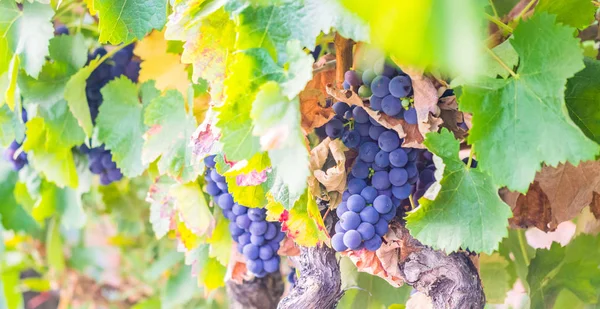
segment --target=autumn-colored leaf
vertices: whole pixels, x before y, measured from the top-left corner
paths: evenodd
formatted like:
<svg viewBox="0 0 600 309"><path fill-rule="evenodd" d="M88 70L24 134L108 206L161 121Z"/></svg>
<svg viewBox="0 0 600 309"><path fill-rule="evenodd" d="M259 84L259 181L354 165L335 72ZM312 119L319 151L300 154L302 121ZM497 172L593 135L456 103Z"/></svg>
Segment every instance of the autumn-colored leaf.
<svg viewBox="0 0 600 309"><path fill-rule="evenodd" d="M585 206L598 204L593 202L595 194L600 193L600 161L588 161L576 166L569 164L562 164L555 168L547 166L543 167L536 175L534 183L530 187L526 195L508 191L503 191L502 198L513 208L514 217L509 220L512 226L526 227L535 226L544 231L553 231L561 222L573 219L580 214Z"/></svg>
<svg viewBox="0 0 600 309"><path fill-rule="evenodd" d="M414 94L414 106L417 112L418 126L420 131L423 136L430 132L437 132L442 123L442 119L436 116L439 112L439 108L437 107L439 96L432 77L424 75L422 71L415 68L410 68L404 67L403 71L408 74L412 81L412 85Z"/></svg>
<svg viewBox="0 0 600 309"><path fill-rule="evenodd" d="M319 70L307 84L303 91L299 93L300 102L301 120L302 128L305 133L311 132L314 128L319 127L325 124L335 115L331 108L325 108L326 104L326 99L328 95L326 91L326 85L331 81L335 79L335 66L327 66L326 64L328 59L332 57L327 55L319 59L313 66L313 69Z"/></svg>
<svg viewBox="0 0 600 309"><path fill-rule="evenodd" d="M213 125L214 117L213 119L214 113L211 108L207 113L203 123L199 126L193 134L189 144L195 157L195 159L199 161L205 159L203 158L212 153L216 146L216 143L220 137L220 132L216 131L218 129Z"/></svg>
<svg viewBox="0 0 600 309"><path fill-rule="evenodd" d="M134 52L137 55L142 59L139 77L140 82L151 80L155 80L157 88L161 90L172 89L176 89L185 94L189 83L185 65L181 63L179 54L167 53L167 42L164 37L164 31L154 31L137 43Z"/></svg>
<svg viewBox="0 0 600 309"><path fill-rule="evenodd" d="M404 139L402 146L412 148L425 148L422 144L424 138L422 134L420 133L418 125L407 124L403 119L398 119L371 109L368 107L368 103L364 102L357 94L349 90L338 89L338 88L332 85L327 85L327 93L333 97L338 101L344 102L350 105L355 105L363 107L367 113L384 127L395 131L398 133L399 137Z"/></svg>
<svg viewBox="0 0 600 309"><path fill-rule="evenodd" d="M311 150L310 159L309 163L312 174L308 181L308 185L312 193L317 197L329 202L329 207L334 209L341 201L341 197L346 187L346 158L344 153L347 149L341 140L337 139L332 141L328 136L321 143ZM336 164L324 170L324 166L330 153L334 159Z"/></svg>
<svg viewBox="0 0 600 309"><path fill-rule="evenodd" d="M227 281L232 281L238 284L242 284L244 280L250 279L251 276L248 273L244 256L240 254L237 248L237 243L234 243L231 250L231 254L227 268L227 271L224 280Z"/></svg>
<svg viewBox="0 0 600 309"><path fill-rule="evenodd" d="M296 256L300 255L300 250L293 240L289 238L286 237L282 242L277 254L281 256Z"/></svg>

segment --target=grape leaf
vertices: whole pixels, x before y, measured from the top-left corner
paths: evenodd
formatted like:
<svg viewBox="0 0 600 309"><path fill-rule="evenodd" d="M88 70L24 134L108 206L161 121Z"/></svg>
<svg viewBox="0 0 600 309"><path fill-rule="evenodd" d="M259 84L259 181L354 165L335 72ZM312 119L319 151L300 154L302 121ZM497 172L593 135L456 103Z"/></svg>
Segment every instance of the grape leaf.
<svg viewBox="0 0 600 309"><path fill-rule="evenodd" d="M496 249L499 243L507 234L508 219L511 215L510 208L498 196L498 187L494 185L490 177L478 168L468 168L459 157L459 142L446 128L439 133L428 133L424 142L428 150L440 157L445 165L441 182L441 189L433 201L423 197L419 201L420 207L408 214L406 226L412 235L424 244L450 252L462 248L477 252L491 253Z"/></svg>
<svg viewBox="0 0 600 309"><path fill-rule="evenodd" d="M166 21L166 8L167 2L160 0L95 0L93 9L98 12L99 18L99 29L100 33L99 40L102 44L108 42L115 45L121 43L128 43L136 39L141 39L149 32L153 29L161 29L164 25Z"/></svg>
<svg viewBox="0 0 600 309"><path fill-rule="evenodd" d="M29 120L26 124L27 132L27 138L23 144L23 148L27 153L30 164L38 171L44 175L46 179L53 182L60 187L68 186L75 188L78 184L78 177L71 147L57 147L57 145L49 144L47 139L50 137L55 140L58 139L55 130L56 128L46 123L42 117L37 117Z"/></svg>
<svg viewBox="0 0 600 309"><path fill-rule="evenodd" d="M573 293L584 302L592 303L597 300L597 292L600 287L600 270L597 266L600 262L600 239L589 235L581 235L574 239L565 248L554 242L549 250L538 249L535 258L531 260L527 281L530 287L531 308L542 308L551 307L560 291L565 288Z"/></svg>
<svg viewBox="0 0 600 309"><path fill-rule="evenodd" d="M592 1L586 0L555 1L552 0L540 0L535 8L535 12L546 12L550 14L555 14L558 22L580 29L583 29L592 24L594 20L594 16L597 8Z"/></svg>
<svg viewBox="0 0 600 309"><path fill-rule="evenodd" d="M209 256L217 259L223 266L228 266L230 257L232 247L234 243L231 237L229 229L229 221L224 218L223 216L219 216L217 220L216 226L211 235L207 240L207 242L210 246Z"/></svg>
<svg viewBox="0 0 600 309"><path fill-rule="evenodd" d="M62 239L60 233L60 226L58 218L54 218L50 220L47 232L46 239L46 257L47 263L55 272L56 270L57 275L61 275L65 268L65 259L63 251L63 246Z"/></svg>
<svg viewBox="0 0 600 309"><path fill-rule="evenodd" d="M97 119L98 139L106 145L106 148L111 150L112 157L125 176L131 177L140 175L144 170L146 165L142 161L142 148L144 141L142 136L146 131L147 127L143 124L143 107L138 98L138 86L123 76L110 82L102 88L103 103L100 107Z"/></svg>
<svg viewBox="0 0 600 309"><path fill-rule="evenodd" d="M600 79L597 77L600 76L600 61L588 58L584 58L585 68L574 76L568 80L565 95L566 104L571 118L579 127L584 133L584 134L598 143L600 143L600 109L597 108L600 106Z"/></svg>
<svg viewBox="0 0 600 309"><path fill-rule="evenodd" d="M161 238L171 230L171 222L173 221L175 213L173 197L169 195L169 188L174 182L167 177L160 177L155 183L150 186L146 199L146 201L150 203L150 216L149 220L153 230L157 239Z"/></svg>
<svg viewBox="0 0 600 309"><path fill-rule="evenodd" d="M70 112L66 101L61 100L46 108L39 108L40 115L43 119L47 130L45 139L46 141L46 149L50 150L62 148L69 148L83 144L85 140L85 134L74 117Z"/></svg>
<svg viewBox="0 0 600 309"><path fill-rule="evenodd" d="M490 173L495 184L517 191L525 192L542 163L555 166L566 161L576 164L581 161L593 159L600 149L599 145L588 139L567 115L564 103L565 80L583 68L582 54L577 41L572 35L574 29L554 23L556 18L543 12L519 24L515 31L511 43L521 58L516 78L503 80L483 78L478 82L463 87L459 102L461 110L472 113L473 126L469 133L468 142L474 145L480 169ZM548 66L549 62L557 65Z"/></svg>
<svg viewBox="0 0 600 309"><path fill-rule="evenodd" d="M150 80L155 80L157 88L161 90L172 89L176 89L185 94L189 83L185 65L180 62L180 56L176 54L167 53L167 42L164 38L164 32L154 31L136 44L134 53L142 59L139 75L139 82L144 82Z"/></svg>
<svg viewBox="0 0 600 309"><path fill-rule="evenodd" d="M224 279L226 271L225 266L221 265L216 259L209 256L209 245L200 245L194 249L186 252L185 264L192 266L192 277L197 277L199 287L200 286L204 286L208 291L215 289L224 285Z"/></svg>
<svg viewBox="0 0 600 309"><path fill-rule="evenodd" d="M301 130L298 98L289 101L283 94L277 83L269 82L262 86L252 106L251 116L254 122L254 134L261 136L261 142L269 151L269 155L273 168L277 170L277 176L287 188L290 196L300 196L307 186L307 178L310 174L309 167L309 157L303 134ZM294 203L295 199L288 202Z"/></svg>
<svg viewBox="0 0 600 309"><path fill-rule="evenodd" d="M13 53L19 56L21 67L32 77L37 78L42 67L49 52L48 48L49 40L53 37L54 29L50 19L55 15L50 5L38 3L31 3L27 2L23 3L23 11L19 10L15 1L1 1L0 6L0 74L8 69L7 64Z"/></svg>
<svg viewBox="0 0 600 309"><path fill-rule="evenodd" d="M225 176L237 176L250 173L255 171L260 172L264 171L271 166L271 163L267 152L263 152L255 155L248 160L237 162L230 168L227 167L228 169L222 173ZM218 166L216 170L219 170Z"/></svg>
<svg viewBox="0 0 600 309"><path fill-rule="evenodd" d="M97 59L92 61L86 66L70 77L64 89L64 98L68 103L70 110L77 119L79 124L83 129L87 137L91 137L93 126L86 93L86 81L94 70L100 64Z"/></svg>
<svg viewBox="0 0 600 309"><path fill-rule="evenodd" d="M297 244L301 246L312 247L321 244L329 239L326 228L316 203L309 191L307 189L296 202L291 210L286 210L282 204L274 200L271 194L267 195L269 202L266 207L267 211L267 220L272 221L280 221L282 224L282 231Z"/></svg>
<svg viewBox="0 0 600 309"><path fill-rule="evenodd" d="M24 98L25 103L45 105L49 105L62 99L66 84L72 75L85 65L87 58L87 51L84 39L80 33L73 36L62 35L55 37L50 40L49 51L49 57L55 61L45 63L37 79L22 73L19 77L18 84Z"/></svg>
<svg viewBox="0 0 600 309"><path fill-rule="evenodd" d="M340 301L339 307L342 308L354 309L371 308L392 308L392 304L404 304L408 299L411 293L412 288L407 285L405 285L399 288L391 285L388 282L381 278L364 272L357 273L356 288L348 290L344 295Z"/></svg>
<svg viewBox="0 0 600 309"><path fill-rule="evenodd" d="M190 229L194 234L199 236L203 235L212 227L214 227L214 219L209 209L203 194L198 184L194 182L191 182L186 184L175 184L170 188L169 193L173 198L176 206L180 214L180 217L184 220L186 227Z"/></svg>
<svg viewBox="0 0 600 309"><path fill-rule="evenodd" d="M39 236L41 230L38 224L22 206L18 204L13 193L18 177L17 172L13 171L8 163L4 160L0 160L0 196L3 196L0 200L0 218L3 228L19 231L23 231L33 236Z"/></svg>
<svg viewBox="0 0 600 309"><path fill-rule="evenodd" d="M483 8L482 1L474 0L466 0L457 5L456 1L450 0L416 1L393 1L381 0L373 1L351 0L340 0L346 7L369 24L372 43L398 59L400 63L416 66L422 68L432 65L466 76L471 76L482 68L479 62L483 37ZM397 44L399 33L402 33L402 40L411 43L409 48L402 44Z"/></svg>
<svg viewBox="0 0 600 309"><path fill-rule="evenodd" d="M20 118L16 113L12 112L8 106L0 106L0 146L7 147L13 140L22 141L24 138L25 128Z"/></svg>
<svg viewBox="0 0 600 309"><path fill-rule="evenodd" d="M500 245L498 252L500 254L510 263L507 268L508 272L511 277L510 284L512 286L518 277L527 289L528 288L526 279L528 272L528 268L530 261L535 255L536 251L526 243L525 231L521 229L509 229L508 237L503 239L502 243Z"/></svg>
<svg viewBox="0 0 600 309"><path fill-rule="evenodd" d="M267 202L265 195L267 191L266 184L262 183L257 185L237 185L237 176L226 176L226 181L228 185L228 189L230 194L232 195L235 202L241 205L252 208L257 207L263 207Z"/></svg>
<svg viewBox="0 0 600 309"><path fill-rule="evenodd" d="M510 279L507 269L509 262L502 256L497 253L491 255L481 254L479 261L479 271L486 297L486 299L489 303L496 304L503 304L507 293L510 289L509 283Z"/></svg>
<svg viewBox="0 0 600 309"><path fill-rule="evenodd" d="M150 128L146 134L146 139L142 151L142 161L145 166L160 157L158 164L158 169L161 174L166 174L183 182L187 182L196 178L200 173L199 165L194 161L192 150L187 145L196 127L195 118L186 114L185 107L185 102L181 93L175 90L169 90L162 96L158 97L151 101L144 111L144 124Z"/></svg>

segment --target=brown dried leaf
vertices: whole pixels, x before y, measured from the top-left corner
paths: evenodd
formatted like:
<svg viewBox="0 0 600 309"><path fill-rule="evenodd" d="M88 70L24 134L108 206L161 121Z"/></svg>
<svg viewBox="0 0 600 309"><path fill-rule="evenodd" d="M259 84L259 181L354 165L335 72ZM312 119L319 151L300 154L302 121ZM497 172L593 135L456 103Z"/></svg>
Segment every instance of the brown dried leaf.
<svg viewBox="0 0 600 309"><path fill-rule="evenodd" d="M242 284L244 280L248 280L252 278L252 277L247 270L246 263L243 255L239 253L237 249L237 245L238 244L234 243L231 250L231 255L229 263L227 267L227 271L224 280L227 281L232 281L238 284Z"/></svg>
<svg viewBox="0 0 600 309"><path fill-rule="evenodd" d="M309 178L308 185L312 194L324 200L329 201L329 205L333 208L341 202L341 195L345 189L346 185L346 157L344 153L347 149L341 140L337 139L332 141L330 138L326 138L321 143L311 150L309 164L312 174ZM322 170L330 153L337 164L324 171Z"/></svg>
<svg viewBox="0 0 600 309"><path fill-rule="evenodd" d="M505 190L501 191L503 198L513 209L514 217L509 221L513 226L524 227L535 226L544 231L554 231L559 223L570 220L578 216L584 207L591 205L598 211L600 187L600 161L587 161L575 167L569 163L560 165L556 168L545 166L537 173L534 183L530 186L527 196Z"/></svg>
<svg viewBox="0 0 600 309"><path fill-rule="evenodd" d="M324 69L314 74L313 79L308 82L304 90L299 94L301 115L302 115L301 123L305 134L310 133L314 128L319 127L325 124L335 115L331 108L325 108L327 95L326 89L326 85L335 79L335 66L325 67L328 59L327 57L322 57L313 67L316 69L322 67Z"/></svg>
<svg viewBox="0 0 600 309"><path fill-rule="evenodd" d="M416 148L425 148L422 144L424 138L422 134L421 134L417 125L412 125L408 124L402 119L398 119L368 108L369 104L365 102L354 92L347 90L339 89L332 85L327 85L327 93L333 97L338 101L344 102L350 105L357 105L363 107L368 114L383 126L389 129L396 131L399 135L400 138L404 138L404 142L402 146Z"/></svg>
<svg viewBox="0 0 600 309"><path fill-rule="evenodd" d="M299 256L300 254L300 250L293 240L293 239L286 237L285 238L282 243L279 250L278 250L277 254L281 256Z"/></svg>
<svg viewBox="0 0 600 309"><path fill-rule="evenodd" d="M417 112L418 126L420 131L423 136L430 132L437 132L440 126L443 122L442 119L433 115L439 115L439 109L437 106L439 98L438 91L435 86L433 77L425 76L422 71L412 67L406 67L402 70L408 74L412 81L412 85L414 94L414 106Z"/></svg>

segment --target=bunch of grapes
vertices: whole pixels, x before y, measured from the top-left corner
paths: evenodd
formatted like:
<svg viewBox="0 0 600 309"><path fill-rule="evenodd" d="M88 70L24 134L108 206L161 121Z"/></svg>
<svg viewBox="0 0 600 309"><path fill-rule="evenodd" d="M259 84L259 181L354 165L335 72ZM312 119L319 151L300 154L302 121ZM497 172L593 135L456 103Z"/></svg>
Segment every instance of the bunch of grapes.
<svg viewBox="0 0 600 309"><path fill-rule="evenodd" d="M345 80L343 84L345 89L352 89L356 91L361 98L369 99L371 109L382 112L390 116L403 119L409 124L417 124L417 114L413 104L414 100L413 95L412 82L409 76L404 73L401 69L389 63L383 58L374 63L373 68L368 68L361 73L354 70L350 70L345 73Z"/></svg>
<svg viewBox="0 0 600 309"><path fill-rule="evenodd" d="M86 94L91 116L94 123L98 114L99 108L102 102L101 88L114 78L124 75L136 83L139 76L140 63L133 59L133 51L134 45L131 44L116 52L111 59L103 62L92 72L86 83ZM91 172L100 176L101 184L106 185L122 179L123 175L121 171L113 161L111 152L102 146L90 149L84 145L80 147L81 152L88 155L89 162L88 166ZM88 62L99 57L106 55L107 51L103 48L98 48L92 54L88 56Z"/></svg>
<svg viewBox="0 0 600 309"><path fill-rule="evenodd" d="M347 147L358 152L358 156L352 167L348 178L347 189L343 194L341 203L336 210L339 220L335 227L336 234L332 238L332 246L337 251L366 249L372 251L378 250L382 243L382 236L386 234L390 220L395 217L399 208L410 206L409 195L417 196L424 193L434 180L433 176L434 166L431 160L432 154L423 150L400 147L403 141L395 131L387 129L367 114L363 108L358 106L349 106L341 101L333 105L336 116L325 125L325 132L331 139L340 138Z"/></svg>
<svg viewBox="0 0 600 309"><path fill-rule="evenodd" d="M224 177L216 171L215 166L214 156L208 156L203 160L207 168L205 175L205 179L207 183L206 190L214 199L218 205L223 211L224 216L230 220L229 228L234 241L238 243L238 250L247 258L247 268L256 276L261 278L265 276L269 273L273 273L279 271L280 258L277 253L284 237L284 233L280 231L280 224L277 222L266 222L266 210L259 208L249 208L234 202L232 195L228 193L228 187Z"/></svg>
<svg viewBox="0 0 600 309"><path fill-rule="evenodd" d="M15 140L14 140L5 151L4 154L4 158L10 163L13 170L18 171L24 167L28 163L27 156L26 152L22 151L18 153L17 152L22 145ZM21 116L24 123L27 122L27 113L25 109L22 109L22 114Z"/></svg>

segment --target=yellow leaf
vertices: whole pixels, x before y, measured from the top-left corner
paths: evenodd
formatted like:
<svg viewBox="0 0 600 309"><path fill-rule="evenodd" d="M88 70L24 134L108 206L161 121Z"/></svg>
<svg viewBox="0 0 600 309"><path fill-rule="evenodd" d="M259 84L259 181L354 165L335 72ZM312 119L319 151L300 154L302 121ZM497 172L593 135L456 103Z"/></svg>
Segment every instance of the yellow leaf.
<svg viewBox="0 0 600 309"><path fill-rule="evenodd" d="M198 278L198 282L200 286L204 286L207 292L218 288L224 286L224 279L226 272L226 267L222 265L214 258L209 258L202 270Z"/></svg>
<svg viewBox="0 0 600 309"><path fill-rule="evenodd" d="M329 239L325 226L317 205L313 197L307 189L290 211L285 210L282 204L275 201L269 193L267 196L269 202L266 207L267 211L267 220L272 221L278 221L282 222L282 229L289 238L293 239L296 244L308 247L313 247L326 241Z"/></svg>
<svg viewBox="0 0 600 309"><path fill-rule="evenodd" d="M97 10L96 12L94 5L94 0L84 0L85 3L91 15L93 16L97 14Z"/></svg>
<svg viewBox="0 0 600 309"><path fill-rule="evenodd" d="M197 236L189 229L186 226L183 222L178 222L176 227L177 231L177 235L178 235L180 240L184 245L187 250L191 250L197 247L200 243L201 242L199 237Z"/></svg>
<svg viewBox="0 0 600 309"><path fill-rule="evenodd" d="M218 220L217 224L210 238L207 239L207 243L211 245L209 253L210 257L214 257L223 265L228 265L232 246L232 239L230 235L229 228L229 222L221 215Z"/></svg>
<svg viewBox="0 0 600 309"><path fill-rule="evenodd" d="M178 89L182 94L186 94L187 88L189 83L185 65L181 63L179 54L167 53L167 42L164 38L164 32L153 31L152 33L136 44L134 53L142 59L139 80L140 83L150 80L155 80L157 88L161 90L172 89Z"/></svg>

